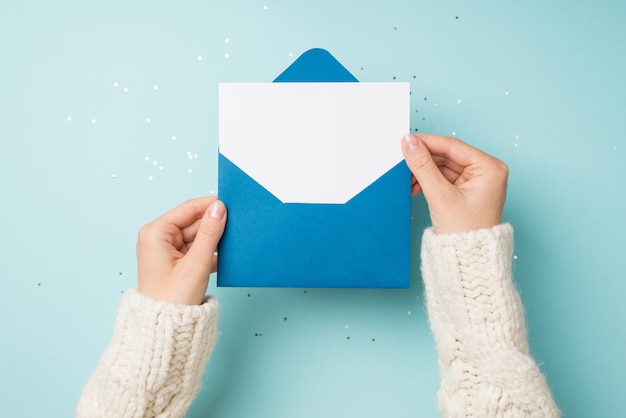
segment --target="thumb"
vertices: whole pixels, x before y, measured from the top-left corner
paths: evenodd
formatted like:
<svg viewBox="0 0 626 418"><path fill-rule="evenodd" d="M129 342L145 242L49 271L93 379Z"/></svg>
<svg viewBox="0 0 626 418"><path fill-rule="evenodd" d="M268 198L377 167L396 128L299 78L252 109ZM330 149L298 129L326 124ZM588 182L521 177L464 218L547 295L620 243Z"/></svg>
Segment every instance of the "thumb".
<svg viewBox="0 0 626 418"><path fill-rule="evenodd" d="M437 188L449 186L449 184L434 161L429 150L422 140L416 135L410 134L403 137L402 144L402 149L407 165L427 198L428 199L429 194L434 193Z"/></svg>
<svg viewBox="0 0 626 418"><path fill-rule="evenodd" d="M211 271L213 260L213 255L222 236L225 228L227 211L223 202L219 200L215 200L206 210L200 222L195 238L191 247L184 258L188 261L207 269L207 276Z"/></svg>

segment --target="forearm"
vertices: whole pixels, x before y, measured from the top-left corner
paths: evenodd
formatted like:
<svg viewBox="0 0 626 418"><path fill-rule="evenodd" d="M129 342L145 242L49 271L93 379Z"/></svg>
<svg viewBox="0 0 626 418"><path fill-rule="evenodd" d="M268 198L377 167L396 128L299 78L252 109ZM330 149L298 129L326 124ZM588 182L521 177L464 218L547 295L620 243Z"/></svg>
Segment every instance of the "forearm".
<svg viewBox="0 0 626 418"><path fill-rule="evenodd" d="M99 366L84 389L77 411L77 417L182 417L196 394L202 374L216 340L219 305L215 299L209 297L203 305L193 306L177 305L149 298L134 290L129 290L125 294L120 305L111 343L101 358Z"/></svg>
<svg viewBox="0 0 626 418"><path fill-rule="evenodd" d="M437 344L442 382L439 397L441 413L446 417L539 416L553 417L559 415L543 376L529 354L522 305L511 279L511 264L513 233L511 225L500 225L489 229L456 234L436 235L431 229L425 232L422 243L422 271L425 285L427 305L432 330Z"/></svg>

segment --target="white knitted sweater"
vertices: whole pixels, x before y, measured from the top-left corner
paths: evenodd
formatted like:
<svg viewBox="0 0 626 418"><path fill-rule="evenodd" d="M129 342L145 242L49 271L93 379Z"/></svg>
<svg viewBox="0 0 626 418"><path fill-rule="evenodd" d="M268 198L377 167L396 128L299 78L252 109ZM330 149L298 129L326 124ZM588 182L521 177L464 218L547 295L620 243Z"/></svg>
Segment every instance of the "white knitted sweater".
<svg viewBox="0 0 626 418"><path fill-rule="evenodd" d="M544 378L528 352L522 305L511 280L511 265L513 234L511 225L500 225L493 228L457 234L437 235L430 229L425 231L422 242L422 271L431 326L437 345L442 382L439 394L439 405L443 417L558 417L559 413ZM219 305L211 296L200 306L181 306L151 299L131 289L122 298L112 340L96 371L86 386L78 406L77 417L97 418L102 417L182 417L196 394L202 373L215 343Z"/></svg>
<svg viewBox="0 0 626 418"><path fill-rule="evenodd" d="M120 304L111 342L101 359L98 367L84 389L77 411L76 417L87 418L128 418L151 417L167 418L184 416L199 386L201 375L216 341L219 305L216 299L209 296L202 305L192 306L173 304L147 297L135 290L127 290Z"/></svg>
<svg viewBox="0 0 626 418"><path fill-rule="evenodd" d="M509 224L504 224L492 228L457 234L435 235L431 228L425 231L422 242L422 269L430 324L437 346L441 379L439 394L439 407L443 417L556 417L560 415L543 376L529 353L522 304L512 281L511 266L513 243L513 229Z"/></svg>

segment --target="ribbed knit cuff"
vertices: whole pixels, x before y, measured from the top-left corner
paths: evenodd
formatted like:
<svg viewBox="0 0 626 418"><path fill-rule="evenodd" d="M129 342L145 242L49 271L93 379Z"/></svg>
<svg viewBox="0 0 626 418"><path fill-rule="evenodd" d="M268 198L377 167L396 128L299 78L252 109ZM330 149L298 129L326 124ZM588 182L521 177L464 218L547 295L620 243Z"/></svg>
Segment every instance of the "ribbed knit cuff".
<svg viewBox="0 0 626 418"><path fill-rule="evenodd" d="M426 294L426 300L431 328L437 344L442 384L438 394L440 410L443 417L558 417L559 413L542 374L529 354L522 305L512 281L511 270L513 243L513 228L505 223L492 228L462 233L435 235L431 228L424 233L422 244L422 270Z"/></svg>
<svg viewBox="0 0 626 418"><path fill-rule="evenodd" d="M422 242L422 269L426 292L427 304L431 321L443 326L444 330L448 327L469 331L479 341L492 344L504 342L513 344L523 352L527 352L526 334L521 303L512 282L511 265L513 246L513 228L508 224L502 224L491 228L460 233L436 235L431 228L425 231Z"/></svg>
<svg viewBox="0 0 626 418"><path fill-rule="evenodd" d="M192 306L174 304L150 298L133 289L125 292L120 304L111 342L101 359L99 366L85 390L79 406L79 416L116 416L123 417L158 416L166 410L169 416L183 416L197 391L202 373L216 341L219 304L215 298L208 297L202 305Z"/></svg>

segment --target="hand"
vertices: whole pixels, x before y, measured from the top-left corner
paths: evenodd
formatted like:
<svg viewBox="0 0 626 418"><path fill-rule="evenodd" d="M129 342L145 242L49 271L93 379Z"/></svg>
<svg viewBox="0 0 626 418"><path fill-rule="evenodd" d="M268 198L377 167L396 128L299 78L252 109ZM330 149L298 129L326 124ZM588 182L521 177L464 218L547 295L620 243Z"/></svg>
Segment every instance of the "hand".
<svg viewBox="0 0 626 418"><path fill-rule="evenodd" d="M207 290L210 272L216 272L217 260L214 254L225 227L226 219L226 207L214 196L190 200L175 208L140 229L136 247L138 262L138 290L147 296L180 304L193 305L202 303Z"/></svg>
<svg viewBox="0 0 626 418"><path fill-rule="evenodd" d="M438 234L460 232L492 227L501 223L503 208L506 196L508 169L503 162L455 138L421 134L417 135L409 134L402 139L402 148L406 162L413 175L412 194L424 193L428 205L434 232Z"/></svg>

